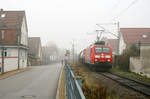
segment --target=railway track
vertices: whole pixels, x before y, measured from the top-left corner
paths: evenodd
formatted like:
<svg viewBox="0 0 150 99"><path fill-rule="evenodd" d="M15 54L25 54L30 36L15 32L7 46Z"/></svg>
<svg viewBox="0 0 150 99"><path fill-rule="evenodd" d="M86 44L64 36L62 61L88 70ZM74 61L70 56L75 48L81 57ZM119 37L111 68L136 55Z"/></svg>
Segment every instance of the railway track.
<svg viewBox="0 0 150 99"><path fill-rule="evenodd" d="M150 97L150 85L146 84L136 80L130 79L126 77L124 77L114 74L106 72L104 73L100 73L98 74L102 74L102 75L115 81L122 85L134 90L149 97Z"/></svg>

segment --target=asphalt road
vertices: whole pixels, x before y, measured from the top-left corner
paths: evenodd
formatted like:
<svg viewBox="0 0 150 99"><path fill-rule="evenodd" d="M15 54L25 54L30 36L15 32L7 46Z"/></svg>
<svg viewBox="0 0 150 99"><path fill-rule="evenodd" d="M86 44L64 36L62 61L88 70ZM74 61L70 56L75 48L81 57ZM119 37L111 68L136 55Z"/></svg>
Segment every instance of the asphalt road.
<svg viewBox="0 0 150 99"><path fill-rule="evenodd" d="M58 83L58 81L60 73L61 68L61 64L57 63L58 64L54 64L43 66L37 66L33 67L30 69L24 72L19 73L15 75L9 77L5 79L0 80L0 99L54 99L56 98L56 94Z"/></svg>

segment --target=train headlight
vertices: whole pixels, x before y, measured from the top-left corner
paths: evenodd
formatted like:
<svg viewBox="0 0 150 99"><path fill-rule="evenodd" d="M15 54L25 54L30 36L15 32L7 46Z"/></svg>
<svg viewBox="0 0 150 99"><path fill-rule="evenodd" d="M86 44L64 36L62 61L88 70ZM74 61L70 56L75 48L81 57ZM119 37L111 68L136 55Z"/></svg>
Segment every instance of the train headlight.
<svg viewBox="0 0 150 99"><path fill-rule="evenodd" d="M111 56L110 55L106 55L105 58L111 58Z"/></svg>
<svg viewBox="0 0 150 99"><path fill-rule="evenodd" d="M100 58L100 56L99 55L95 55L95 58Z"/></svg>
<svg viewBox="0 0 150 99"><path fill-rule="evenodd" d="M110 62L110 59L106 60L109 62Z"/></svg>

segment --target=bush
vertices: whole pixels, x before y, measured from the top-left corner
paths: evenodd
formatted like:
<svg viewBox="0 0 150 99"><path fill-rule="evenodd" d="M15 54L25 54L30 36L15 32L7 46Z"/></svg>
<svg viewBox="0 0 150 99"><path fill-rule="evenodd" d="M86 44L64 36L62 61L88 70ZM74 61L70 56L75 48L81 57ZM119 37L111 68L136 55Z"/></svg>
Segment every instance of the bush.
<svg viewBox="0 0 150 99"><path fill-rule="evenodd" d="M90 86L85 83L83 85L83 89L82 87L85 97L86 95L86 99L106 99L107 97L107 91L106 87L104 87L100 86L102 84L98 84L100 85L98 86L93 86L95 85Z"/></svg>
<svg viewBox="0 0 150 99"><path fill-rule="evenodd" d="M122 55L118 56L119 60L118 58L118 63L119 69L121 69L125 71L129 71L130 57L133 56L131 57L135 56L139 56L140 54L139 48L134 44L132 45L128 48L125 50L124 51Z"/></svg>

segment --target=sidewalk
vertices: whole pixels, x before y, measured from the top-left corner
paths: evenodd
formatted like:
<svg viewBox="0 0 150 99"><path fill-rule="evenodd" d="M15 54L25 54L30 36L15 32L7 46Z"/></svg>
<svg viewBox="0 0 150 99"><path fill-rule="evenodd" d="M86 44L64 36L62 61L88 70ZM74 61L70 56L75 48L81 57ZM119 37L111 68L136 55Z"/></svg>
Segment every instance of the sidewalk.
<svg viewBox="0 0 150 99"><path fill-rule="evenodd" d="M56 99L65 99L65 80L64 67L62 67L61 73L59 78L59 82L58 86L57 91Z"/></svg>
<svg viewBox="0 0 150 99"><path fill-rule="evenodd" d="M22 69L10 71L8 72L3 73L5 74L0 74L0 80L3 79L4 79L11 76L21 72L23 72L31 68L29 67L27 67Z"/></svg>

